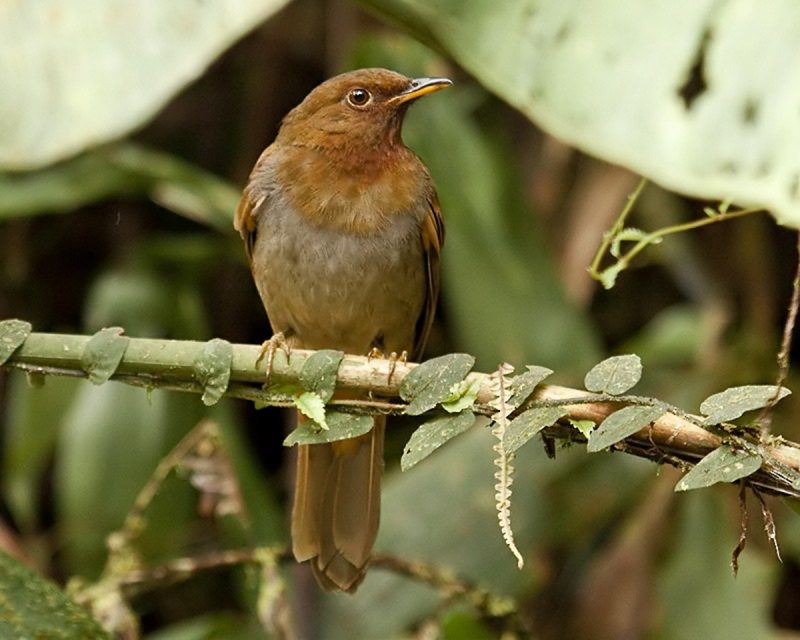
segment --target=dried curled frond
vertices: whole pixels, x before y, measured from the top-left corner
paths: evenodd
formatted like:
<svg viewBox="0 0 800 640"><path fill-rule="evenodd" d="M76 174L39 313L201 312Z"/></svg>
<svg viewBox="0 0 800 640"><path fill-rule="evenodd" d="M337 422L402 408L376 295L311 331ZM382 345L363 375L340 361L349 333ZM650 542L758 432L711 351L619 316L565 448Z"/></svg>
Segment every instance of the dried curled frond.
<svg viewBox="0 0 800 640"><path fill-rule="evenodd" d="M518 568L522 569L524 562L522 556L515 544L511 522L510 506L511 488L513 480L513 455L506 452L504 444L505 435L509 422L509 416L514 408L508 401L510 396L511 382L509 377L513 370L513 366L503 362L490 377L490 387L494 396L489 404L496 410L491 416L494 423L491 432L497 441L492 449L498 454L494 462L497 469L493 477L498 481L494 486L498 520L505 543L517 559Z"/></svg>

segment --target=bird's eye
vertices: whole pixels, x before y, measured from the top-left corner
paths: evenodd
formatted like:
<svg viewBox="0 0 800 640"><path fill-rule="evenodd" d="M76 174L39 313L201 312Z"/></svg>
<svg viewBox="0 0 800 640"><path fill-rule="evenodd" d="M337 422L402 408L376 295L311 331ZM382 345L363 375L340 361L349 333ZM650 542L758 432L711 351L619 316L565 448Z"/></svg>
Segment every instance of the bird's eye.
<svg viewBox="0 0 800 640"><path fill-rule="evenodd" d="M355 88L348 93L347 100L351 106L358 107L363 107L370 101L371 95L368 91L362 88Z"/></svg>

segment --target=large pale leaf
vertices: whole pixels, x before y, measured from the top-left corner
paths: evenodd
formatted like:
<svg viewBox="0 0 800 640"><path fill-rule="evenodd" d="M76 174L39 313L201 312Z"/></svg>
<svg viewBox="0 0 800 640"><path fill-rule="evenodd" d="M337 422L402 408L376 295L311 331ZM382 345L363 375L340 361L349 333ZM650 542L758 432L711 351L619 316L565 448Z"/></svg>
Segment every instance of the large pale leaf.
<svg viewBox="0 0 800 640"><path fill-rule="evenodd" d="M590 153L628 167L669 188L692 195L770 207L781 221L800 227L800 120L796 117L800 97L800 82L795 70L800 59L800 4L790 0L755 3L749 0L652 0L644 3L625 0L520 0L515 2L435 0L361 0L365 4L410 26L414 32L436 42L480 81L554 135Z"/></svg>
<svg viewBox="0 0 800 640"><path fill-rule="evenodd" d="M228 46L281 7L288 0L140 0L134 3L123 0L45 0L5 3L0 6L0 132L0 168L21 169L44 165L105 141L123 135L153 116L168 100L195 78Z"/></svg>

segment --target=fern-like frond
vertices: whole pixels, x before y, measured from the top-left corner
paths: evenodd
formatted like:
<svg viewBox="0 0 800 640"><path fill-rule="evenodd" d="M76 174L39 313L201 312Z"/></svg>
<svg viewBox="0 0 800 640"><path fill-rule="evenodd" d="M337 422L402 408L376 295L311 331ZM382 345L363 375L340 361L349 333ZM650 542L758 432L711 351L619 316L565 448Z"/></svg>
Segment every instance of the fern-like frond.
<svg viewBox="0 0 800 640"><path fill-rule="evenodd" d="M515 370L511 365L504 363L498 367L497 371L490 376L490 386L494 398L488 403L496 410L492 417L494 425L490 433L498 440L492 448L498 454L494 462L497 469L494 476L497 482L494 487L498 520L505 543L517 559L518 568L522 569L524 562L522 556L515 543L511 522L511 489L514 469L512 463L514 455L506 452L504 444L505 435L509 422L509 416L514 407L508 403L511 386L510 374Z"/></svg>

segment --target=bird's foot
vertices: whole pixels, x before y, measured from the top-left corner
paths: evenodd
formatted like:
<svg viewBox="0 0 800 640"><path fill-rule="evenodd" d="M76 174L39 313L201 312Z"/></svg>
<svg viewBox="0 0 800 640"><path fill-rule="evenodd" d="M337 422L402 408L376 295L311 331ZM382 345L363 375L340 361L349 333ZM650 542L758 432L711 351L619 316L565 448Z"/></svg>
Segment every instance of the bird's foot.
<svg viewBox="0 0 800 640"><path fill-rule="evenodd" d="M406 350L403 350L399 355L395 352L391 352L387 357L380 349L373 347L370 351L367 356L368 361L375 359L388 359L390 367L387 379L387 386L390 385L398 362L404 363L407 362L408 354Z"/></svg>
<svg viewBox="0 0 800 640"><path fill-rule="evenodd" d="M262 343L260 351L255 363L256 367L266 358L266 373L265 386L269 385L273 369L275 354L280 348L285 354L288 361L291 353L291 348L285 337L284 332L279 332L274 334L271 338Z"/></svg>

